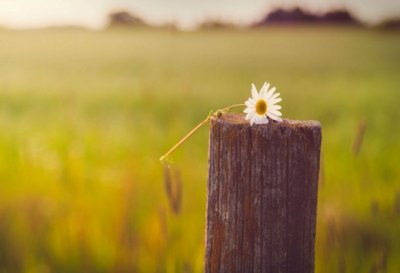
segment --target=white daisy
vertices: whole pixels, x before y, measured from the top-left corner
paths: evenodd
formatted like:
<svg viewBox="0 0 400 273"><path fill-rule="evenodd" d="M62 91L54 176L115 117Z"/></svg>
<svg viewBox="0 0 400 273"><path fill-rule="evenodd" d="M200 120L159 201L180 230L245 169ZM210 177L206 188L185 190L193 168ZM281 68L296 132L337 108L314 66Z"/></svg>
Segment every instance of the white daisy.
<svg viewBox="0 0 400 273"><path fill-rule="evenodd" d="M246 116L246 120L249 120L251 125L256 124L268 124L268 117L276 121L282 121L281 117L282 115L280 111L279 111L282 107L276 104L283 100L279 97L281 93L275 93L276 89L277 88L273 87L269 90L270 84L265 82L258 94L256 87L253 83L251 91L252 97L245 102L246 108L243 112L247 114Z"/></svg>

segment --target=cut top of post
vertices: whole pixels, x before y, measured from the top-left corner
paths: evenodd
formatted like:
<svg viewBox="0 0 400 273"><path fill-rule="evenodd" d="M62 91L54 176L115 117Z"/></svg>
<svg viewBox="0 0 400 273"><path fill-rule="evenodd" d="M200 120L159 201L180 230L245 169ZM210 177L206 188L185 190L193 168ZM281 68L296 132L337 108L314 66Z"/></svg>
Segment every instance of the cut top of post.
<svg viewBox="0 0 400 273"><path fill-rule="evenodd" d="M246 120L244 114L238 114L226 113L219 117L212 117L211 119L215 122L227 123L228 124L233 125L237 124L238 125L252 126L261 128L278 127L301 128L311 128L320 129L321 126L319 122L313 120L305 121L285 119L281 122L277 122L270 119L268 124L256 124L250 125L249 121Z"/></svg>

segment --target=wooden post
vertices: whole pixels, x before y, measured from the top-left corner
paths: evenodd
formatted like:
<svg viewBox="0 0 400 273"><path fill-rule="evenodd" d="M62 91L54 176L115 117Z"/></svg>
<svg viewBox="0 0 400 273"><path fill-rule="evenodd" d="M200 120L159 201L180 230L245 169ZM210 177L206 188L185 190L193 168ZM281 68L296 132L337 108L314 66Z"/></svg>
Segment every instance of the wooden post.
<svg viewBox="0 0 400 273"><path fill-rule="evenodd" d="M225 272L296 273L314 273L314 256L316 225L316 215L321 133L320 123L313 121L299 121L285 120L281 123L271 122L266 125L250 125L242 115L225 114L218 118L212 118L210 125L209 164L205 264L205 273Z"/></svg>

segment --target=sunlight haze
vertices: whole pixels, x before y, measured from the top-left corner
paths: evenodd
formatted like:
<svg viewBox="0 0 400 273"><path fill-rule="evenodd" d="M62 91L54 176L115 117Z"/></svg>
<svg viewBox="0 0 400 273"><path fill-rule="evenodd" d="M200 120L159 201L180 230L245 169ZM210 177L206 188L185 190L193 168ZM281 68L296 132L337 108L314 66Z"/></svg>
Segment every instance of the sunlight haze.
<svg viewBox="0 0 400 273"><path fill-rule="evenodd" d="M142 17L151 23L159 24L167 22L174 22L183 28L190 28L208 18L225 20L241 24L253 22L275 7L283 7L300 6L315 11L324 11L330 8L337 8L346 7L359 18L363 21L370 23L377 23L387 18L399 17L400 13L400 2L393 0L374 1L370 0L356 0L352 1L338 0L328 0L324 1L310 0L295 1L291 0L277 1L254 0L250 1L230 0L171 0L167 1L159 0L76 0L65 1L57 0L0 0L0 26L16 28L34 28L52 25L80 25L96 29L103 27L106 23L106 16L110 11L124 9Z"/></svg>

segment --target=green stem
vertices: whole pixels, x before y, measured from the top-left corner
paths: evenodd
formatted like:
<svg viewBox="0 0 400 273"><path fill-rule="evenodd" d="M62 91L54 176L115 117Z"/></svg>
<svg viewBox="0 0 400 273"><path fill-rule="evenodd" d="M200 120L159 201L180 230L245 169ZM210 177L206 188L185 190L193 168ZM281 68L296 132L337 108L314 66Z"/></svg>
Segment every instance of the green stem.
<svg viewBox="0 0 400 273"><path fill-rule="evenodd" d="M218 110L224 112L228 111L233 108L241 106L245 106L245 104L234 104L236 105L232 105L221 110Z"/></svg>
<svg viewBox="0 0 400 273"><path fill-rule="evenodd" d="M180 146L189 138L200 128L209 121L212 116L220 116L217 114L222 113L224 113L235 107L244 106L244 104L237 104L218 110L213 113L209 114L205 119L196 126L179 141L170 149L164 155L160 157L160 161L163 162Z"/></svg>

